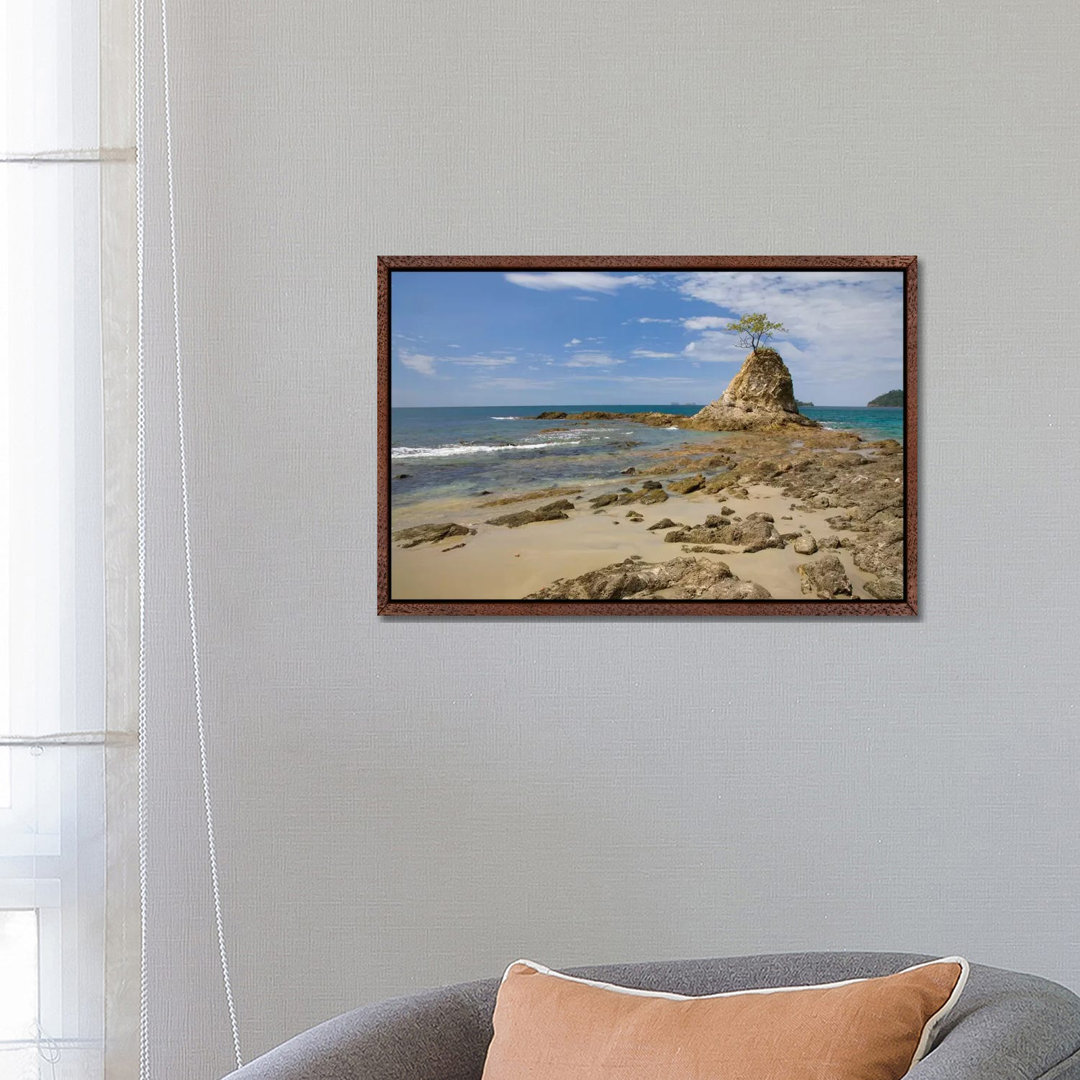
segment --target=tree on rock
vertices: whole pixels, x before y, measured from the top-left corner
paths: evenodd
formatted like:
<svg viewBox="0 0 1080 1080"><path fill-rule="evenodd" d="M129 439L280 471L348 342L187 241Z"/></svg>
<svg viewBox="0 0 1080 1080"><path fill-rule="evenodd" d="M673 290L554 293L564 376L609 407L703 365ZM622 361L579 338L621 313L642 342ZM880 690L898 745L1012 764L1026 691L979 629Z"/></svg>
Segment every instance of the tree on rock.
<svg viewBox="0 0 1080 1080"><path fill-rule="evenodd" d="M775 333L785 331L785 327L780 322L769 322L765 313L751 313L743 316L739 321L728 323L726 329L738 334L740 344L754 352Z"/></svg>

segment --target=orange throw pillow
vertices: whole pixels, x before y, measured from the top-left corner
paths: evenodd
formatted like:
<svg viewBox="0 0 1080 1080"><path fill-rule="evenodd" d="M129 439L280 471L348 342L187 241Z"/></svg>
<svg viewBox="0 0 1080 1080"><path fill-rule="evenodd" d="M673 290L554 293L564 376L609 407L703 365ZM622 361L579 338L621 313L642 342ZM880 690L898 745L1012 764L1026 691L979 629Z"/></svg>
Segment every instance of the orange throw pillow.
<svg viewBox="0 0 1080 1080"><path fill-rule="evenodd" d="M617 987L567 976L527 961L513 963L502 978L494 1013L494 1033L482 1080L898 1080L928 1052L935 1028L955 1005L968 976L968 964L956 956L919 965L893 975L817 986L743 991L696 998Z"/></svg>

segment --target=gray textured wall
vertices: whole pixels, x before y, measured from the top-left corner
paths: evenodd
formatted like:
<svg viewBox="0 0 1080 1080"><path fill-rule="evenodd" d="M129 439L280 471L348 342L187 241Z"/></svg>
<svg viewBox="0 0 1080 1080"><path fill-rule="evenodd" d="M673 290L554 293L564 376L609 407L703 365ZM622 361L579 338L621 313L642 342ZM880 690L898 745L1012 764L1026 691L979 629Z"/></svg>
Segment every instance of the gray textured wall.
<svg viewBox="0 0 1080 1080"><path fill-rule="evenodd" d="M191 2L173 11L173 68L196 573L223 888L242 1034L251 1055L336 1011L416 987L496 973L521 954L552 964L812 948L870 948L950 952L1080 985L1077 640L1076 326L1079 8L1072 2L859 2L546 0ZM921 619L917 620L379 621L374 617L374 272L377 253L915 253L921 258ZM159 1075L210 1078L230 1065L212 933L188 692L167 375L152 386L152 700L154 707L155 1036ZM159 295L150 306L161 351L169 340Z"/></svg>

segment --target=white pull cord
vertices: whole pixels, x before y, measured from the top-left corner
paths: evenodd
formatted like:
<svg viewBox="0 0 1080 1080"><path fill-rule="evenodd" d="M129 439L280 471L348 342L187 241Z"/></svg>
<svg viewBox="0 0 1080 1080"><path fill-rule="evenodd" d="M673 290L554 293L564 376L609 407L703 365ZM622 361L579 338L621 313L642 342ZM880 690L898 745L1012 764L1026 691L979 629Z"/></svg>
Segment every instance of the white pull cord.
<svg viewBox="0 0 1080 1080"><path fill-rule="evenodd" d="M180 318L170 87L167 0L160 0L164 112L168 199L168 206L177 406L177 425L185 567L192 660L194 698L207 837L207 846L212 888L215 922L222 976L237 1068L243 1065L233 994L230 979L220 894L211 793L207 756L199 658L197 623L193 584L192 551L190 536Z"/></svg>
<svg viewBox="0 0 1080 1080"><path fill-rule="evenodd" d="M199 658L197 623L193 583L192 552L190 536L181 340L171 115L167 0L160 0L163 64L164 110L173 319L177 409L177 424L186 579L192 660L194 699L196 714L199 752L215 922L222 976L237 1068L243 1065L234 1001L230 978L220 895L210 781L208 768Z"/></svg>
<svg viewBox="0 0 1080 1080"><path fill-rule="evenodd" d="M138 286L138 419L137 423L139 583L139 789L138 793L141 937L140 992L140 1080L151 1080L146 945L147 903L146 692L145 577L146 486L144 277L145 159L145 0L135 0L136 154L136 238ZM177 425L185 567L192 662L194 701L216 934L235 1058L238 1069L243 1063L229 970L220 893L202 694L190 533L183 386L173 154L172 145L167 0L161 0L161 29L164 114L177 411Z"/></svg>
<svg viewBox="0 0 1080 1080"><path fill-rule="evenodd" d="M135 58L136 210L137 315L137 513L138 635L138 733L137 756L137 830L140 927L139 1080L150 1080L151 1070L149 1035L149 988L147 944L148 902L147 712L147 653L145 612L146 558L146 442L145 419L144 228L145 220L145 142L144 119L145 89L145 0L135 0Z"/></svg>

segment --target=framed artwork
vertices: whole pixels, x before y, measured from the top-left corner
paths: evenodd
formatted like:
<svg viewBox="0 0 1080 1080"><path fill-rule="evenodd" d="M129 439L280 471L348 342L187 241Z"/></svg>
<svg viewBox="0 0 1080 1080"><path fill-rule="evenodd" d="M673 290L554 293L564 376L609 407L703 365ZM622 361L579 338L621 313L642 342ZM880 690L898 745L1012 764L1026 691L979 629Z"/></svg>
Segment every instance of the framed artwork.
<svg viewBox="0 0 1080 1080"><path fill-rule="evenodd" d="M670 616L915 615L917 611L917 262L915 256L685 257L386 256L378 262L378 613L395 616Z"/></svg>

